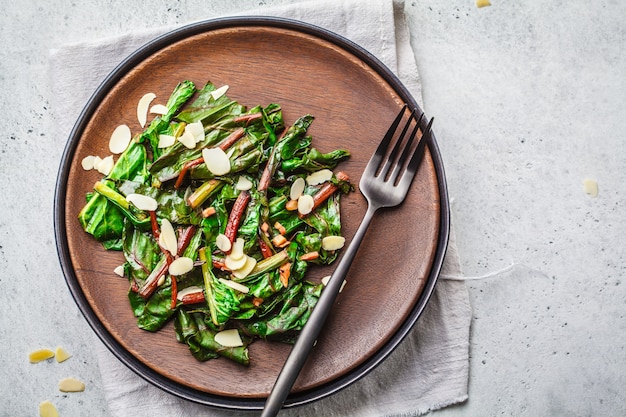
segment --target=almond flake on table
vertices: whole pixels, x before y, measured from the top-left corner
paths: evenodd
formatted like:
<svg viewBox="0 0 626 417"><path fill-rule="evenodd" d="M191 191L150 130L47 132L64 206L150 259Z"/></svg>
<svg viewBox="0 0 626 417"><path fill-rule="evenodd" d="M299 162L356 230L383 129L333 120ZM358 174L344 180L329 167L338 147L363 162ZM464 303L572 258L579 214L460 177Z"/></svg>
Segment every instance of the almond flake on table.
<svg viewBox="0 0 626 417"><path fill-rule="evenodd" d="M109 140L109 150L114 154L120 154L124 152L127 148L130 143L132 137L130 128L127 125L123 124L116 127L113 132Z"/></svg>
<svg viewBox="0 0 626 417"><path fill-rule="evenodd" d="M142 128L144 128L146 124L147 120L148 109L152 101L156 98L156 94L152 93L147 93L143 96L142 96L138 103L137 110L137 118Z"/></svg>

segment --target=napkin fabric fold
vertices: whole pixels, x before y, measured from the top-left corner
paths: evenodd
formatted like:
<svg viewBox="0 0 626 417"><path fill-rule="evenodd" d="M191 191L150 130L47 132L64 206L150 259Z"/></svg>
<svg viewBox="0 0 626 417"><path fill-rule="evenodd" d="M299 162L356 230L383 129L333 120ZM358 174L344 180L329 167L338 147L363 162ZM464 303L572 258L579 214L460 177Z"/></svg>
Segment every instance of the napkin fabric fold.
<svg viewBox="0 0 626 417"><path fill-rule="evenodd" d="M469 335L471 312L466 285L463 281L440 279L427 308L407 337L387 359L369 374L340 392L310 404L281 411L281 416L417 416L467 399ZM328 0L292 4L288 6L258 9L245 14L278 16L307 22L330 30L349 39L370 52L396 73L415 98L421 104L421 85L404 15L404 2L400 0L348 0L339 2ZM135 32L113 38L64 46L50 52L50 68L55 125L59 126L56 136L60 146L64 145L72 126L91 94L110 71L134 50L168 29ZM184 400L165 392L145 381L123 365L98 339L94 337L105 394L110 413L113 417L170 416L234 416L246 413L211 408ZM455 239L452 232L441 276L461 276Z"/></svg>

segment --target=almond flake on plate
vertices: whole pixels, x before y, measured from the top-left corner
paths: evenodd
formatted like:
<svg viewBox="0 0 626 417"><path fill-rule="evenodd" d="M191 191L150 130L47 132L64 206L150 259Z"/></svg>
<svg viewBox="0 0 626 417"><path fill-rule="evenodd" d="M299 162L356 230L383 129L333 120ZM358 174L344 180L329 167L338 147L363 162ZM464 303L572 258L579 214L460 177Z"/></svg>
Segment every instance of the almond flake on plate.
<svg viewBox="0 0 626 417"><path fill-rule="evenodd" d="M161 134L160 133L159 138L158 148L166 148L171 146L174 145L174 144L176 140L175 136L169 135Z"/></svg>
<svg viewBox="0 0 626 417"><path fill-rule="evenodd" d="M332 179L333 173L330 169L323 169L318 171L314 172L307 176L306 181L309 185L316 185L321 184Z"/></svg>
<svg viewBox="0 0 626 417"><path fill-rule="evenodd" d="M216 342L225 347L238 347L243 346L243 342L237 330L238 329L228 329L230 330L225 330L215 334L214 339Z"/></svg>
<svg viewBox="0 0 626 417"><path fill-rule="evenodd" d="M298 212L303 215L305 215L309 214L312 210L314 206L314 202L313 197L307 194L303 194L298 200Z"/></svg>
<svg viewBox="0 0 626 417"><path fill-rule="evenodd" d="M193 259L186 257L180 257L171 262L168 271L170 275L179 276L189 272L193 269Z"/></svg>
<svg viewBox="0 0 626 417"><path fill-rule="evenodd" d="M85 389L85 384L81 381L75 378L70 377L62 379L59 383L59 390L63 392L83 392Z"/></svg>
<svg viewBox="0 0 626 417"><path fill-rule="evenodd" d="M210 93L214 100L217 100L227 92L229 88L229 85L225 85L215 90Z"/></svg>
<svg viewBox="0 0 626 417"><path fill-rule="evenodd" d="M247 255L245 255L246 260L244 264L241 268L232 271L232 275L236 278L238 279L242 279L248 276L252 271L255 267L257 263L256 259Z"/></svg>
<svg viewBox="0 0 626 417"><path fill-rule="evenodd" d="M151 107L149 112L152 114L164 115L165 114L168 112L168 108L165 105L161 104L156 104Z"/></svg>
<svg viewBox="0 0 626 417"><path fill-rule="evenodd" d="M344 246L345 242L345 238L342 236L327 236L322 239L322 247L323 249L328 251L332 251L340 249Z"/></svg>
<svg viewBox="0 0 626 417"><path fill-rule="evenodd" d="M293 200L298 200L303 193L306 185L306 183L304 179L300 177L298 177L292 184L291 188L290 189L290 199Z"/></svg>
<svg viewBox="0 0 626 417"><path fill-rule="evenodd" d="M150 104L156 97L156 94L152 93L147 93L143 96L142 96L138 103L137 110L137 118L142 128L144 128L146 124L147 120L147 115Z"/></svg>
<svg viewBox="0 0 626 417"><path fill-rule="evenodd" d="M140 210L150 211L154 211L157 209L158 205L157 201L152 197L141 194L130 194L126 196L126 200L134 205Z"/></svg>
<svg viewBox="0 0 626 417"><path fill-rule="evenodd" d="M230 171L230 161L226 153L219 147L213 148L207 148L203 149L202 154L205 163L207 167L212 174L217 176L222 175L227 175Z"/></svg>
<svg viewBox="0 0 626 417"><path fill-rule="evenodd" d="M171 255L176 256L178 249L178 243L176 235L174 229L172 225L168 219L163 219L161 223L160 244L162 238L162 245Z"/></svg>
<svg viewBox="0 0 626 417"><path fill-rule="evenodd" d="M236 189L242 191L250 190L253 186L253 183L247 177L243 176L239 176L238 180L236 184Z"/></svg>
<svg viewBox="0 0 626 417"><path fill-rule="evenodd" d="M119 265L114 269L114 273L119 276L122 277L124 277L124 267L123 265Z"/></svg>
<svg viewBox="0 0 626 417"><path fill-rule="evenodd" d="M96 157L92 155L89 155L82 159L81 164L82 168L87 171L92 170L94 167L94 162Z"/></svg>
<svg viewBox="0 0 626 417"><path fill-rule="evenodd" d="M193 136L196 143L201 142L205 137L204 127L202 123L203 122L198 121L198 122L191 123L186 125L185 128L186 133L187 131Z"/></svg>
<svg viewBox="0 0 626 417"><path fill-rule="evenodd" d="M109 147L110 151L114 154L120 154L124 152L130 143L131 139L131 132L128 126L123 124L116 127L111 136L109 142Z"/></svg>
<svg viewBox="0 0 626 417"><path fill-rule="evenodd" d="M185 129L184 133L176 139L189 149L194 149L196 146L196 140L194 136L191 132L186 129Z"/></svg>
<svg viewBox="0 0 626 417"><path fill-rule="evenodd" d="M114 164L113 156L111 155L110 155L102 159L96 158L98 159L94 159L94 167L97 171L106 176L110 173L113 168Z"/></svg>

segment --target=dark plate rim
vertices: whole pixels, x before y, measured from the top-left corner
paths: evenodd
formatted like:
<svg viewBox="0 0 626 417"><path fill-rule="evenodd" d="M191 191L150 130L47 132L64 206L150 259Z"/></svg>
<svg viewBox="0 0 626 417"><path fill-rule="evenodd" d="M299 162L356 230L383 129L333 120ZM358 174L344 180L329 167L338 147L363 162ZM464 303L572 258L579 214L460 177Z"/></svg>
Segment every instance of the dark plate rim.
<svg viewBox="0 0 626 417"><path fill-rule="evenodd" d="M76 150L80 136L103 98L114 85L130 70L150 55L175 42L204 32L226 28L246 26L268 26L298 31L332 43L362 60L382 77L408 105L420 110L419 105L395 74L373 55L355 43L331 31L314 25L291 19L263 16L244 16L212 19L192 23L173 30L155 38L138 49L121 62L104 80L92 95L80 114L70 134L60 162L55 190L54 205L54 232L60 264L68 287L81 312L90 326L107 348L124 364L143 379L165 391L190 401L219 408L237 410L259 410L263 408L265 399L256 399L225 397L196 390L170 380L148 367L124 349L104 327L89 304L78 282L73 268L67 240L65 215L66 207L65 202L70 164ZM407 335L421 315L435 288L447 248L450 224L450 211L445 173L441 155L433 132L428 145L435 167L440 198L440 229L432 266L422 293L412 310L393 336L377 353L348 373L331 382L310 390L290 395L284 403L286 408L307 404L337 392L363 377L384 361Z"/></svg>

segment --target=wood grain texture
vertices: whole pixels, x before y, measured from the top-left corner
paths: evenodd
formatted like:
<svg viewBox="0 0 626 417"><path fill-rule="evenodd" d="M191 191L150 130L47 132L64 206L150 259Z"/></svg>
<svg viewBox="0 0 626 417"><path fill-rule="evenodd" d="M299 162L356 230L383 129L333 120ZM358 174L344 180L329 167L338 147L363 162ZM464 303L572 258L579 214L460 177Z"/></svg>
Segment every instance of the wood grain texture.
<svg viewBox="0 0 626 417"><path fill-rule="evenodd" d="M357 185L364 167L403 102L398 94L379 74L358 58L334 44L311 35L288 29L269 26L253 26L237 28L225 28L198 34L175 43L148 57L123 77L102 100L80 136L67 178L66 208L67 240L78 284L101 323L125 350L161 375L195 390L227 397L260 398L267 396L291 346L257 341L250 348L251 365L247 368L222 359L201 363L194 359L184 345L176 342L172 324L155 334L138 329L127 299L128 282L114 274L113 269L124 261L121 253L107 252L80 228L77 216L84 203L84 196L101 176L95 172L84 172L79 163L87 155L108 156L108 138L116 126L125 122L135 134L141 130L136 118L136 105L143 93L154 92L157 96L155 103L164 103L177 83L187 78L200 86L209 80L217 85L230 84L228 96L250 107L275 102L282 105L286 124L309 112L316 118L309 131L316 147L325 152L340 147L351 150L352 158L341 166ZM432 264L439 235L440 199L433 159L427 154L408 198L400 208L381 212L374 220L323 332L293 390L300 391L318 387L347 373L368 359L392 336L419 298ZM342 219L348 243L365 211L366 202L357 190L342 200ZM316 281L329 273L329 268L314 268L309 276Z"/></svg>

